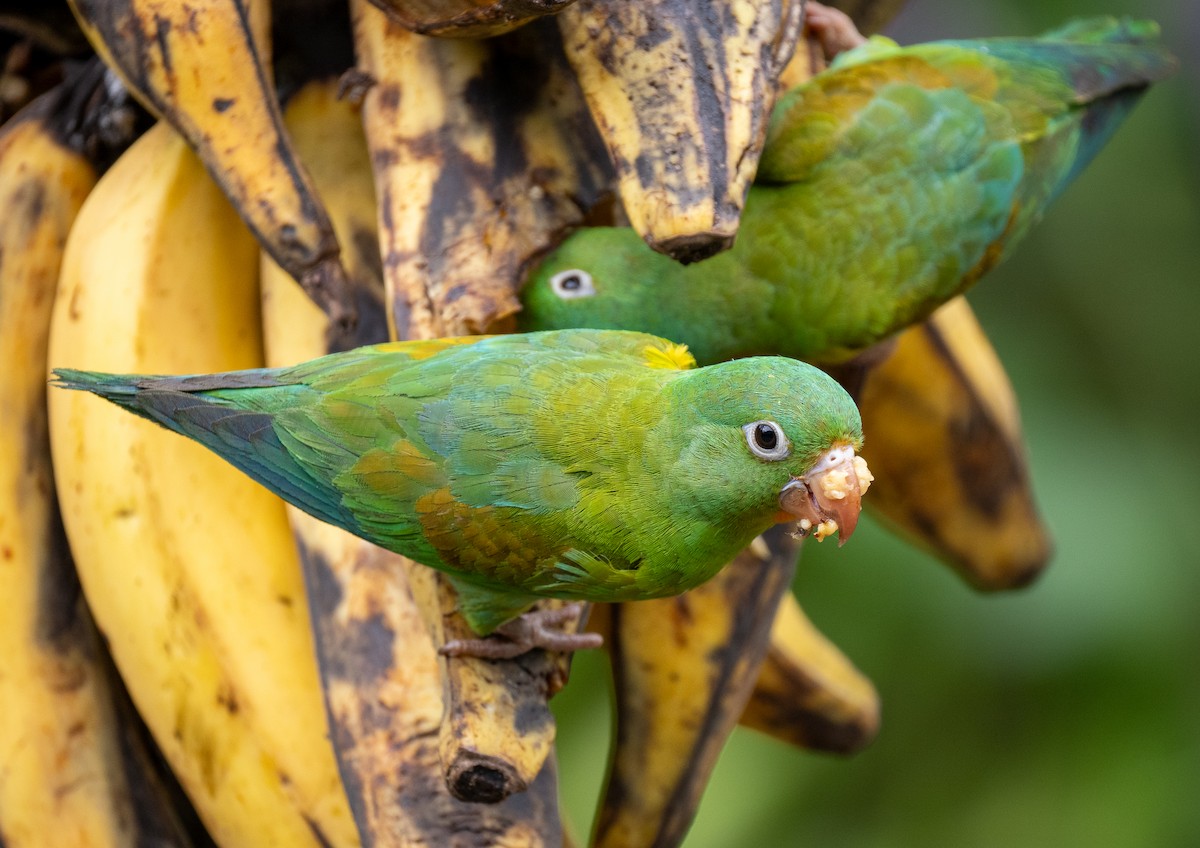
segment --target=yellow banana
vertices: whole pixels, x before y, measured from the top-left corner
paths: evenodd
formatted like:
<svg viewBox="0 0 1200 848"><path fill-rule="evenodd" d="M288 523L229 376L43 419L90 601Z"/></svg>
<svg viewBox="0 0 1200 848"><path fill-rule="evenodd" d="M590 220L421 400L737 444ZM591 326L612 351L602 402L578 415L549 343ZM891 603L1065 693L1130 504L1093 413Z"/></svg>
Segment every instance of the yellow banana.
<svg viewBox="0 0 1200 848"><path fill-rule="evenodd" d="M132 697L207 827L221 846L356 845L357 838L328 741L303 584L281 502L195 445L150 424L71 392L50 391L52 449L66 527L85 593ZM261 366L256 243L182 138L161 122L139 139L103 177L83 207L68 239L52 323L49 363L124 372L181 373Z"/></svg>
<svg viewBox="0 0 1200 848"><path fill-rule="evenodd" d="M780 605L772 625L768 649L749 702L740 719L741 724L803 748L846 754L858 751L872 741L878 731L880 707L878 695L871 682L830 642L815 629L792 595L786 595Z"/></svg>
<svg viewBox="0 0 1200 848"><path fill-rule="evenodd" d="M617 170L619 192L630 223L653 248L686 262L703 259L732 245L747 192L755 173L776 88L776 78L792 54L800 32L801 0L732 0L651 0L637 3L580 0L558 15L564 46Z"/></svg>
<svg viewBox="0 0 1200 848"><path fill-rule="evenodd" d="M534 18L557 12L575 0L369 0L376 6L387 13L388 17L405 28L426 35L431 35L475 38L500 35L525 24Z"/></svg>
<svg viewBox="0 0 1200 848"><path fill-rule="evenodd" d="M430 578L434 573L289 507L289 516L305 569L321 669L336 752L354 814L365 843L380 846L492 844L511 846L556 845L561 840L553 762L543 767L526 795L494 805L466 804L451 796L443 775L439 736L443 724L443 685L433 641L416 604L408 573ZM293 97L286 109L286 123L328 204L338 237L350 248L347 265L360 306L359 342L372 341L362 333L370 325L383 335L381 322L368 319L382 310L370 161L356 109L336 97L336 82L312 82ZM297 286L271 260L263 258L264 329L269 364L304 361L324 352L324 316L301 294ZM549 740L544 735L510 730L513 746L533 741L521 762L547 757ZM507 695L499 684L481 693L482 698ZM463 831L479 834L477 842L468 842Z"/></svg>
<svg viewBox="0 0 1200 848"><path fill-rule="evenodd" d="M594 843L599 848L638 845L676 845L691 823L716 758L751 696L768 643L776 608L790 588L798 543L780 529L769 531L770 549L758 540L709 582L676 598L611 605L608 642L616 685L616 743L603 803L597 822Z"/></svg>
<svg viewBox="0 0 1200 848"><path fill-rule="evenodd" d="M1052 544L1034 501L1015 395L1002 366L964 298L954 299L938 310L926 322L909 329L881 349L869 351L857 374L846 381L859 403L876 480L867 505L955 568L967 580L980 589L1010 589L1030 583L1042 570L1052 553Z"/></svg>
<svg viewBox="0 0 1200 848"><path fill-rule="evenodd" d="M425 38L404 30L364 0L351 0L359 67L375 81L363 100L365 128L375 167L381 248L393 335L405 339L467 334L497 329L520 308L516 295L526 263L551 246L566 228L578 223L607 186L604 153L587 120L586 111L555 42L553 23L537 22L503 38L480 41Z"/></svg>
<svg viewBox="0 0 1200 848"><path fill-rule="evenodd" d="M0 841L11 848L43 844L113 846L135 845L139 826L118 750L118 727L98 639L82 599L63 535L54 492L46 418L45 361L53 297L67 232L97 176L86 159L59 140L52 123L59 97L54 91L7 123L0 137L0 305L0 443L0 569L4 576L0 604L0 764Z"/></svg>
<svg viewBox="0 0 1200 848"><path fill-rule="evenodd" d="M69 0L87 36L104 61L155 114L171 123L191 144L265 248L331 316L341 333L353 322L353 308L346 295L345 271L338 258L339 248L328 217L282 125L281 114L270 82L269 7L266 0Z"/></svg>

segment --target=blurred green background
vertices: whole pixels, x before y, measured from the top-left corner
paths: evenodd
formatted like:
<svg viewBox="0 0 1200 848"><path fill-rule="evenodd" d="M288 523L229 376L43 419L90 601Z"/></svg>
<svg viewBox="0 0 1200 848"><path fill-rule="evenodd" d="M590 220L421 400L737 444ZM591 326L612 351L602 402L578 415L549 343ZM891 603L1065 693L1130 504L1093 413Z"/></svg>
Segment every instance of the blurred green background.
<svg viewBox="0 0 1200 848"><path fill-rule="evenodd" d="M1171 0L912 0L887 31L905 43L948 37L1033 34L1077 15L1116 13L1155 18L1183 64L1182 73L1151 91L1109 145L1006 264L985 278L970 298L1006 365L1020 397L1038 496L1058 547L1052 566L1035 585L1016 594L976 594L939 563L867 520L847 548L807 545L794 590L812 618L876 683L883 702L883 727L873 746L850 760L806 753L739 728L724 752L685 845L690 848L745 846L1179 847L1200 844L1200 390L1200 3ZM605 659L595 652L577 657L571 685L558 698L563 801L576 833L586 836L603 775L609 729Z"/></svg>

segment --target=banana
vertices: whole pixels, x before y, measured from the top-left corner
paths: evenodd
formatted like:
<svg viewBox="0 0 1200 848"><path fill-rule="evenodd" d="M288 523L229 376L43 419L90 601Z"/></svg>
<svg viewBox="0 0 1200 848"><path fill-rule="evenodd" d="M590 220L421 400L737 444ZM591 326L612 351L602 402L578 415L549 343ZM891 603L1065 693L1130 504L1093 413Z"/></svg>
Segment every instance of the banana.
<svg viewBox="0 0 1200 848"><path fill-rule="evenodd" d="M405 28L421 34L448 37L468 37L475 38L500 35L521 26L537 17L557 13L575 0L369 0L376 6L387 13L388 17Z"/></svg>
<svg viewBox="0 0 1200 848"><path fill-rule="evenodd" d="M880 707L878 695L871 682L830 642L814 628L792 595L785 595L772 624L768 649L751 697L740 719L741 724L803 748L843 754L855 753L873 740L878 730Z"/></svg>
<svg viewBox="0 0 1200 848"><path fill-rule="evenodd" d="M51 444L66 529L86 596L136 705L210 832L221 846L359 844L327 736L304 588L282 503L195 444L75 392L50 391ZM202 165L172 128L160 122L136 142L103 177L82 208L68 239L52 320L49 363L130 372L175 373L260 366L256 243Z"/></svg>
<svg viewBox="0 0 1200 848"><path fill-rule="evenodd" d="M676 598L611 605L608 642L616 685L616 743L593 843L598 848L637 845L669 846L679 844L690 825L717 756L751 696L768 643L775 612L790 586L798 543L777 527L766 534L770 548L757 541L709 582Z"/></svg>
<svg viewBox="0 0 1200 848"><path fill-rule="evenodd" d="M171 123L189 142L267 251L301 283L305 290L332 317L336 334L348 333L354 317L337 242L326 212L286 134L270 79L269 40L270 14L266 0L69 0L82 27L97 52L152 112Z"/></svg>
<svg viewBox="0 0 1200 848"><path fill-rule="evenodd" d="M320 666L333 733L333 743L355 818L365 844L405 846L482 845L493 839L506 846L555 845L561 841L553 759L530 776L527 794L493 805L466 804L451 795L443 773L441 750L447 722L443 722L443 682L434 643L414 598L409 576L430 578L434 573L289 507L289 517L305 570ZM348 246L348 269L364 320L359 323L359 342L378 340L364 334L373 325L376 337L385 336L371 167L359 117L352 105L336 99L336 82L319 80L301 89L286 106L286 123L328 204L338 237ZM265 341L270 365L302 361L325 352L324 317L277 265L264 256L262 272ZM550 737L510 728L514 748L533 740L522 764L537 756L546 761ZM481 700L508 692L499 684L480 693Z"/></svg>
<svg viewBox="0 0 1200 848"><path fill-rule="evenodd" d="M745 198L757 167L779 74L791 56L800 33L802 0L734 0L655 0L633 3L580 0L559 14L563 44L617 170L619 194L630 222L651 247L685 262L699 260L728 248L733 243Z"/></svg>
<svg viewBox="0 0 1200 848"><path fill-rule="evenodd" d="M0 601L0 700L5 715L0 725L0 842L12 848L42 844L135 845L139 826L118 750L119 729L102 660L102 649L81 596L65 542L54 492L47 428L44 368L54 291L68 230L97 176L87 160L61 140L55 126L55 110L64 98L52 91L6 124L0 140L0 328L0 445L0 568L5 576Z"/></svg>
<svg viewBox="0 0 1200 848"><path fill-rule="evenodd" d="M536 22L503 38L480 41L425 38L404 30L364 0L351 0L359 68L375 81L363 100L365 129L375 168L381 248L393 336L404 340L512 329L510 319L519 308L516 294L526 263L550 247L566 228L578 224L607 187L606 158L554 38L553 23Z"/></svg>
<svg viewBox="0 0 1200 848"><path fill-rule="evenodd" d="M1024 586L1037 577L1051 557L1053 547L1033 496L1015 394L1000 362L964 298L955 298L925 321L863 355L865 359L838 374L859 403L876 480L868 506L956 569L968 582L983 590L1000 590Z"/></svg>
<svg viewBox="0 0 1200 848"><path fill-rule="evenodd" d="M602 147L587 130L586 112L561 56L551 49L553 31L537 22L503 38L482 42L423 38L387 21L383 13L361 0L352 5L358 63L376 82L363 100L364 122L378 193L381 249L392 333L400 338L424 338L500 329L518 307L515 292L525 263L548 247L561 230L581 221L604 185ZM471 657L443 658L445 714L440 733L442 761L449 789L463 799L496 801L537 781L551 752L555 728L544 701L566 674L566 660L538 655L498 664ZM454 600L444 579L416 566L409 579L437 645L472 634L453 609Z"/></svg>

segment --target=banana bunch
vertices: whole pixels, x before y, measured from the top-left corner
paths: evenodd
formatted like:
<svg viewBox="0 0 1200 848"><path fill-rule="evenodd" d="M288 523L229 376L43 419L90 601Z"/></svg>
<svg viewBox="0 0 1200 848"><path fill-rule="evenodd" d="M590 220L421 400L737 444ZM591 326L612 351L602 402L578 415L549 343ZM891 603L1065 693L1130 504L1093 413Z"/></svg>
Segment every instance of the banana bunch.
<svg viewBox="0 0 1200 848"><path fill-rule="evenodd" d="M549 698L569 680L569 657L534 652L506 661L442 655L444 643L468 634L442 576L289 508L202 449L83 393L45 392L46 363L127 372L188 373L293 363L354 344L510 329L523 271L574 226L627 220L660 250L692 260L729 245L762 142L763 123L781 78L795 85L822 59L820 37L801 39L801 0L711 5L704 28L682 0L627 4L589 0L293 0L272 10L264 0L69 0L110 75L66 81L0 130L0 339L13 366L0 375L0 427L11 447L0 459L0 564L14 575L0 604L0 692L9 719L0 725L0 840L6 845L139 844L150 837L169 845L547 846L564 844ZM775 532L759 540L714 581L677 599L599 607L564 624L606 633L618 700L616 739L595 845L679 844L724 741L738 722L805 748L847 754L868 744L879 727L879 700L869 680L811 626L789 591L800 542ZM998 589L1028 581L1049 554L1029 492L1012 390L965 306L956 306L846 367L841 376L858 394L881 478L877 508L981 586ZM98 105L101 93L120 102L122 83L158 121L113 158L92 137L140 127L127 106ZM308 43L304 61L272 49L299 44L305 10L341 23ZM947 505L932 516L911 512L915 490ZM963 473L1000 457L1009 464L994 478ZM272 79L286 77L283 106Z"/></svg>

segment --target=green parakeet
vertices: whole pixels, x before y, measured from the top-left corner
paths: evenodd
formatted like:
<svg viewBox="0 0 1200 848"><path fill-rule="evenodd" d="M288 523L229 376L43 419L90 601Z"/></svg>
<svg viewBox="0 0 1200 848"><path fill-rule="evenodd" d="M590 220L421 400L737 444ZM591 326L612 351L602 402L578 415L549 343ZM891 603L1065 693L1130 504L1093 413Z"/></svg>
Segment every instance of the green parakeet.
<svg viewBox="0 0 1200 848"><path fill-rule="evenodd" d="M903 48L880 38L841 55L830 69L782 96L773 113L760 165L733 248L711 259L685 267L650 249L628 228L587 228L572 234L535 269L527 283L520 325L525 330L583 327L636 329L686 343L701 364L765 352L832 364L922 318L965 289L1007 254L1055 197L1101 148L1150 82L1172 73L1176 61L1154 41L1159 31L1154 23L1107 18L1078 21L1034 39L1005 38L931 43Z"/></svg>
<svg viewBox="0 0 1200 848"><path fill-rule="evenodd" d="M286 500L327 522L452 576L467 621L485 635L542 597L621 602L677 594L708 579L757 535L776 522L794 520L821 536L837 530L843 542L854 529L869 474L860 456L861 422L852 400L831 378L810 365L778 357L751 358L698 369L685 347L641 333L571 329L558 332L382 344L334 354L292 367L199 376L126 376L57 369L58 386L92 392L210 448Z"/></svg>

